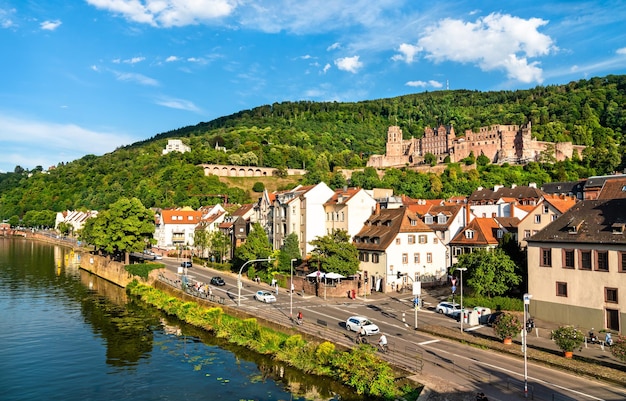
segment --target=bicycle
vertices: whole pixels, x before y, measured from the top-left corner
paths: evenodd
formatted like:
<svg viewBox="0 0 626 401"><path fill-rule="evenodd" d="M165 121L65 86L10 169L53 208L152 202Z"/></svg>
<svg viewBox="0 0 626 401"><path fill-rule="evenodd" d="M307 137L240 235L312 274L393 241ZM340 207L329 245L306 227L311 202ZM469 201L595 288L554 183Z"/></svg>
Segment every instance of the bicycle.
<svg viewBox="0 0 626 401"><path fill-rule="evenodd" d="M368 344L368 342L366 336L360 334L357 334L356 338L355 336L355 343L358 344Z"/></svg>
<svg viewBox="0 0 626 401"><path fill-rule="evenodd" d="M388 345L386 344L380 344L379 342L378 346L379 344L379 351L383 353L387 353L388 351Z"/></svg>

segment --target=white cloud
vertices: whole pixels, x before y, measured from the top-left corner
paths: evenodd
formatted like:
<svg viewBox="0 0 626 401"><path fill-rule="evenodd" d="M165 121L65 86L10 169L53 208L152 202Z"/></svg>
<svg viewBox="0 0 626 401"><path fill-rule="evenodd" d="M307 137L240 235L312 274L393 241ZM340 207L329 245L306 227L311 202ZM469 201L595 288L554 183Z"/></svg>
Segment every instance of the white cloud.
<svg viewBox="0 0 626 401"><path fill-rule="evenodd" d="M484 71L505 70L509 78L526 83L543 81L541 68L538 61L529 61L529 58L547 55L557 49L550 37L540 33L537 29L549 22L536 18L531 18L527 20L507 15L493 13L474 22L465 22L460 20L446 19L442 20L436 25L427 28L424 35L420 38L417 44L428 54L424 57L437 63L445 61L450 61L475 64Z"/></svg>
<svg viewBox="0 0 626 401"><path fill-rule="evenodd" d="M132 57L134 58L124 60L124 63L131 64L135 64L141 62L145 60L145 57Z"/></svg>
<svg viewBox="0 0 626 401"><path fill-rule="evenodd" d="M323 70L322 70L324 74L331 68L331 66L328 62L323 68Z"/></svg>
<svg viewBox="0 0 626 401"><path fill-rule="evenodd" d="M0 9L0 27L5 28L10 28L15 26L15 24L12 19L10 15L15 14L16 10L14 9L4 10L6 9Z"/></svg>
<svg viewBox="0 0 626 401"><path fill-rule="evenodd" d="M443 87L443 84L437 81L433 80L428 80L430 81L409 81L405 84L406 86L415 87L419 87L424 88L429 86L435 88L439 88Z"/></svg>
<svg viewBox="0 0 626 401"><path fill-rule="evenodd" d="M329 51L335 50L340 48L340 44L336 42L334 43L328 47L327 48L326 50Z"/></svg>
<svg viewBox="0 0 626 401"><path fill-rule="evenodd" d="M353 73L357 73L359 69L363 66L363 63L359 61L359 56L348 57L340 58L335 60L335 64L339 70L347 71Z"/></svg>
<svg viewBox="0 0 626 401"><path fill-rule="evenodd" d="M163 98L155 99L155 103L162 106L175 109L190 111L196 112L200 112L200 110L193 102L182 99L173 98L167 97L161 97Z"/></svg>
<svg viewBox="0 0 626 401"><path fill-rule="evenodd" d="M180 59L176 56L170 56L164 61L168 62L172 62L177 61Z"/></svg>
<svg viewBox="0 0 626 401"><path fill-rule="evenodd" d="M114 73L119 81L131 82L135 82L143 85L150 86L158 86L159 82L152 78L146 76L142 74L135 73L119 72L114 72Z"/></svg>
<svg viewBox="0 0 626 401"><path fill-rule="evenodd" d="M118 147L135 142L131 137L125 134L95 131L72 124L62 124L14 117L0 112L0 140L3 144L3 156L0 162L0 168L11 172L17 164L30 170L40 164L44 169L62 162L68 162L79 158L87 154L101 155L114 150Z"/></svg>
<svg viewBox="0 0 626 401"><path fill-rule="evenodd" d="M237 5L237 0L195 0L191 1L171 0L87 0L87 2L97 8L107 10L114 13L119 14L132 21L163 27L176 27L199 24L222 18L231 14Z"/></svg>
<svg viewBox="0 0 626 401"><path fill-rule="evenodd" d="M58 20L54 20L56 21L45 21L40 24L41 29L44 30L54 31L57 28L62 24L62 22Z"/></svg>
<svg viewBox="0 0 626 401"><path fill-rule="evenodd" d="M616 54L622 55L626 55L626 47L624 47L616 50Z"/></svg>
<svg viewBox="0 0 626 401"><path fill-rule="evenodd" d="M422 49L421 47L404 43L399 46L398 50L400 54L393 55L392 60L397 61L404 61L408 64L412 63L415 57Z"/></svg>

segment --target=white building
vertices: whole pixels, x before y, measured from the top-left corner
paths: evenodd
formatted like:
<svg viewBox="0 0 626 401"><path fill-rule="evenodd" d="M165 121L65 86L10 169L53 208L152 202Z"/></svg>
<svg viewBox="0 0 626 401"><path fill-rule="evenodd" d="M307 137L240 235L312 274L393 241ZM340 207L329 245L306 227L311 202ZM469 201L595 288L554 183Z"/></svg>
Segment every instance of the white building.
<svg viewBox="0 0 626 401"><path fill-rule="evenodd" d="M376 201L368 192L361 188L344 188L336 190L332 197L323 205L326 213L326 234L330 234L336 230L343 230L347 232L350 239L361 230L365 221L370 217L376 206Z"/></svg>
<svg viewBox="0 0 626 401"><path fill-rule="evenodd" d="M164 155L171 152L175 151L183 153L190 151L191 151L191 148L183 143L182 140L176 139L170 139L167 144L165 148L162 152Z"/></svg>

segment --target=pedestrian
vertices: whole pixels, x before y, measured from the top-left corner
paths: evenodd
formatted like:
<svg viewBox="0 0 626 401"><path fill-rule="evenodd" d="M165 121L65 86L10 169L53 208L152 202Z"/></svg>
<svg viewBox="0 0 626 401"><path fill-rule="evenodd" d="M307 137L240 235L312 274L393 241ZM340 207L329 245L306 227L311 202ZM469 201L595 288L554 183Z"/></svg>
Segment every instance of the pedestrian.
<svg viewBox="0 0 626 401"><path fill-rule="evenodd" d="M291 292L293 295L295 288L293 282L291 284Z"/></svg>
<svg viewBox="0 0 626 401"><path fill-rule="evenodd" d="M277 295L279 290L278 282L276 282L275 285L275 291Z"/></svg>

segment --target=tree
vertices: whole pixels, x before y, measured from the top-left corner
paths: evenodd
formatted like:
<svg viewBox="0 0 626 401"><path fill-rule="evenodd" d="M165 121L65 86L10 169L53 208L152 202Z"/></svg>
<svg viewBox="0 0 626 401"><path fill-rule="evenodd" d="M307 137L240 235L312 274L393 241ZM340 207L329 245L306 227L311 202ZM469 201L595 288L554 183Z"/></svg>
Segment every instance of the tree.
<svg viewBox="0 0 626 401"><path fill-rule="evenodd" d="M315 247L311 253L311 263L320 265L320 270L327 272L333 272L348 276L355 274L359 269L358 250L349 240L349 236L345 230L334 230L332 233L322 237L318 237L309 243Z"/></svg>
<svg viewBox="0 0 626 401"><path fill-rule="evenodd" d="M130 264L130 252L138 252L143 250L148 242L152 242L155 229L154 220L154 213L145 207L138 198L121 198L116 202L111 204L109 209L98 214L93 223L89 223L90 218L86 223L83 229L82 238L92 240L97 249L101 249L111 254L124 253L125 263Z"/></svg>
<svg viewBox="0 0 626 401"><path fill-rule="evenodd" d="M200 257L204 257L205 251L208 247L209 245L209 235L205 229L204 228L202 229L196 230L194 233L194 244L195 248L200 250Z"/></svg>
<svg viewBox="0 0 626 401"><path fill-rule="evenodd" d="M230 252L231 248L231 244L230 239L227 235L219 231L213 231L209 236L208 241L208 245L211 249L211 253L220 263L224 262L226 258L226 254Z"/></svg>
<svg viewBox="0 0 626 401"><path fill-rule="evenodd" d="M285 239L281 248L278 255L278 271L285 272L290 272L291 266L291 260L294 259L302 260L301 252L299 246L299 242L297 234L291 232Z"/></svg>
<svg viewBox="0 0 626 401"><path fill-rule="evenodd" d="M481 152L476 161L477 165L480 166L485 166L489 164L490 163L490 159Z"/></svg>
<svg viewBox="0 0 626 401"><path fill-rule="evenodd" d="M8 220L9 225L14 228L18 226L20 222L20 220L19 216L15 215L12 215Z"/></svg>
<svg viewBox="0 0 626 401"><path fill-rule="evenodd" d="M248 236L245 242L235 249L233 264L236 269L238 269L248 261L258 259L267 259L272 253L272 248L266 233L259 222L254 223Z"/></svg>
<svg viewBox="0 0 626 401"><path fill-rule="evenodd" d="M265 189L265 185L261 182L257 182L259 181L255 182L252 188L253 191L259 193L263 192Z"/></svg>
<svg viewBox="0 0 626 401"><path fill-rule="evenodd" d="M437 158L434 154L430 153L426 153L424 156L424 163L429 165L434 166L437 164Z"/></svg>
<svg viewBox="0 0 626 401"><path fill-rule="evenodd" d="M460 255L457 264L454 265L453 270L457 268L467 268L467 283L473 290L477 296L485 296L489 297L501 295L507 292L512 286L520 284L521 278L515 271L516 266L509 256L501 249L497 248L493 250L480 250L467 254Z"/></svg>

